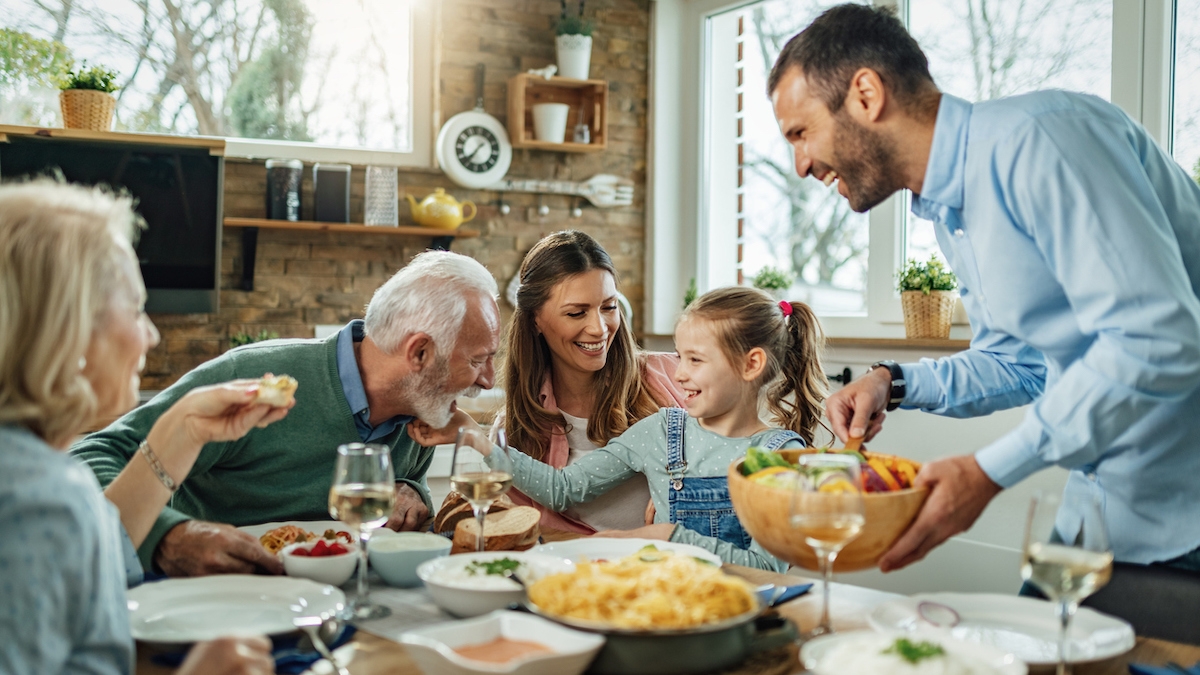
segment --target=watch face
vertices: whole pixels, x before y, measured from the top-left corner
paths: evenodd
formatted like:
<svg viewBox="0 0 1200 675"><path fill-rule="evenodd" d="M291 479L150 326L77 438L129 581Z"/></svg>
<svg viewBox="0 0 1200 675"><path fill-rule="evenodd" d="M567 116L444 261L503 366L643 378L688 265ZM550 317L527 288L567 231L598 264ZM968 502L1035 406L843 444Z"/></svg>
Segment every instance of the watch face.
<svg viewBox="0 0 1200 675"><path fill-rule="evenodd" d="M455 144L455 152L458 162L465 168L475 173L485 173L494 167L500 158L500 144L495 135L487 128L480 126L470 126L463 130L457 137Z"/></svg>

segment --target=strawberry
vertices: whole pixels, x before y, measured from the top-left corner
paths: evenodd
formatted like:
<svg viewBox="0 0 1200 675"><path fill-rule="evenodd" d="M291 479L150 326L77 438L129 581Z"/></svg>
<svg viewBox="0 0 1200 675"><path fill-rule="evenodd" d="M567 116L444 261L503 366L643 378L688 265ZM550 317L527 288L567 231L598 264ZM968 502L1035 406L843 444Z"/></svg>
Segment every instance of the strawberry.
<svg viewBox="0 0 1200 675"><path fill-rule="evenodd" d="M349 549L341 543L336 542L328 546L328 550L330 555L341 555L349 552Z"/></svg>
<svg viewBox="0 0 1200 675"><path fill-rule="evenodd" d="M303 548L297 548L290 551L291 555L302 557L310 557L309 551Z"/></svg>
<svg viewBox="0 0 1200 675"><path fill-rule="evenodd" d="M330 555L328 544L322 539L317 542L310 551L310 555L314 557L321 557Z"/></svg>

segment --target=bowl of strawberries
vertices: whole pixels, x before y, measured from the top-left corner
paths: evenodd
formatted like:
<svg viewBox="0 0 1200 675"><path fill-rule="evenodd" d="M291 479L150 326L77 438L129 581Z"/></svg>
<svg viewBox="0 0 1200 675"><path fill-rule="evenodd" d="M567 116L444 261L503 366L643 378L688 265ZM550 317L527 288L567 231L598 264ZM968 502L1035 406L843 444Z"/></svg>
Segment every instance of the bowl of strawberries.
<svg viewBox="0 0 1200 675"><path fill-rule="evenodd" d="M291 544L280 552L286 573L290 576L302 577L323 583L339 586L345 583L355 571L358 561L358 546L333 539L320 538L316 540Z"/></svg>

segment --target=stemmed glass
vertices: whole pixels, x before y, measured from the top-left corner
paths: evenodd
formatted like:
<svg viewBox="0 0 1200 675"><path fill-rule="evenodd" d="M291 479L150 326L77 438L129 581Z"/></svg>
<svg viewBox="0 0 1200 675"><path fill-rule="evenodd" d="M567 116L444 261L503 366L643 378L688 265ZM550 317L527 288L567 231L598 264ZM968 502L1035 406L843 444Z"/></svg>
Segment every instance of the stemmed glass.
<svg viewBox="0 0 1200 675"><path fill-rule="evenodd" d="M394 477L389 448L385 445L353 443L339 446L333 481L329 496L329 513L337 520L358 528L360 545L360 559L357 572L357 595L346 609L346 615L353 619L374 619L388 616L392 613L388 607L370 602L367 578L369 540L373 531L387 522L395 505Z"/></svg>
<svg viewBox="0 0 1200 675"><path fill-rule="evenodd" d="M501 425L493 425L491 431L485 435L481 430L463 427L459 429L454 451L450 481L451 489L459 493L471 504L478 526L476 551L485 551L484 525L486 516L492 504L510 489L512 482L512 462L508 454L505 433Z"/></svg>
<svg viewBox="0 0 1200 675"><path fill-rule="evenodd" d="M859 462L856 456L819 453L800 455L799 462L801 477L796 482L790 509L790 524L800 532L806 544L814 549L821 564L824 596L822 615L819 624L804 637L809 638L833 632L830 617L830 587L834 562L839 552L860 533L865 521L865 507L861 489Z"/></svg>
<svg viewBox="0 0 1200 675"><path fill-rule="evenodd" d="M1113 557L1099 502L1093 495L1072 495L1064 499L1056 495L1039 493L1032 499L1023 550L1022 577L1054 602L1061 625L1058 644L1058 675L1067 675L1071 672L1067 660L1067 631L1070 621L1081 601L1105 585L1111 577ZM1077 524L1080 530L1068 543L1056 529L1061 505L1064 522Z"/></svg>

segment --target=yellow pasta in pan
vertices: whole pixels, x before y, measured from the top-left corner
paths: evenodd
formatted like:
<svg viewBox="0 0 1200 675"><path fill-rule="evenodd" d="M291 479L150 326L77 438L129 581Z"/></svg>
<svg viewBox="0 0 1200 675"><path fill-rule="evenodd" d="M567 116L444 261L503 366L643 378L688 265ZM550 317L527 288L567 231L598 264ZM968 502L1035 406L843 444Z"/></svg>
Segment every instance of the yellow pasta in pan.
<svg viewBox="0 0 1200 675"><path fill-rule="evenodd" d="M616 561L595 563L580 563L574 572L543 577L528 588L529 600L542 611L553 616L603 624L609 627L627 629L683 629L720 621L749 612L758 606L753 587L743 579L726 574L711 564L665 551L647 549Z"/></svg>

